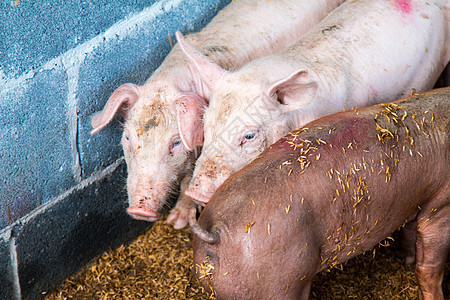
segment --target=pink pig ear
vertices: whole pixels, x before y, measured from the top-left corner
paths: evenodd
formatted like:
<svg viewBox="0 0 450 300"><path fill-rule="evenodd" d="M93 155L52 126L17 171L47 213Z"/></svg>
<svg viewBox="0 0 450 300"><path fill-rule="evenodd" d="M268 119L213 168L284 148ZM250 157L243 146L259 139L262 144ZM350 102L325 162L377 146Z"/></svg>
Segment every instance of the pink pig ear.
<svg viewBox="0 0 450 300"><path fill-rule="evenodd" d="M195 146L203 145L203 137L204 133L203 128L203 118L202 118L204 110L207 105L206 101L195 93L184 93L176 102L177 118L181 139L188 150L193 150Z"/></svg>
<svg viewBox="0 0 450 300"><path fill-rule="evenodd" d="M91 124L94 129L91 132L91 134L95 134L107 125L111 121L115 114L121 114L126 116L128 112L134 105L137 102L140 92L139 86L131 83L128 83L123 85L116 89L110 97L105 106L103 110L93 117Z"/></svg>
<svg viewBox="0 0 450 300"><path fill-rule="evenodd" d="M268 90L268 95L275 95L277 99L280 104L285 105L283 109L287 112L299 109L306 106L311 103L314 99L316 94L317 88L317 83L308 78L307 71L303 70L298 70L287 77L276 82L271 85Z"/></svg>
<svg viewBox="0 0 450 300"><path fill-rule="evenodd" d="M182 50L187 56L194 64L197 70L200 74L207 87L212 91L216 82L227 72L218 65L209 59L204 55L198 51L187 42L184 38L180 32L176 32L176 36Z"/></svg>

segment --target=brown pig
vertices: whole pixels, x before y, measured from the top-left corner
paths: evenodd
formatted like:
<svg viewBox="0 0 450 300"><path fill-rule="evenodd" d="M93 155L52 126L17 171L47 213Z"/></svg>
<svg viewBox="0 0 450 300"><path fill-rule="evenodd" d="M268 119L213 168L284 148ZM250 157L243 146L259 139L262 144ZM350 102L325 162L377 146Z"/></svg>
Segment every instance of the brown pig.
<svg viewBox="0 0 450 300"><path fill-rule="evenodd" d="M197 277L208 291L214 291L218 299L308 299L312 280L316 273L333 267L368 250L406 223L416 221L416 273L419 285L419 299L444 299L441 288L445 263L450 249L450 143L449 139L450 87L413 96L390 103L334 114L309 123L279 140L247 166L233 175L219 188L203 211L198 221L191 213L190 224L195 234L193 243Z"/></svg>

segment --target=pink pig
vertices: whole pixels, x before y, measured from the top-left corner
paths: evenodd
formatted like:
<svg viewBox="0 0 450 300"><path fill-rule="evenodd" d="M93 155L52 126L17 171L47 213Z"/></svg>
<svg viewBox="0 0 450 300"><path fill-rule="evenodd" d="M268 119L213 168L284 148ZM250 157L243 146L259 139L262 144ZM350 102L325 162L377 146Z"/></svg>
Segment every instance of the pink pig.
<svg viewBox="0 0 450 300"><path fill-rule="evenodd" d="M246 165L266 148L291 130L319 117L354 107L362 107L409 95L412 91L421 92L431 89L450 58L449 2L444 0L361 0L346 2L331 13L309 33L281 53L256 59L233 73L224 70L183 41L182 36L178 34L179 41L186 54L194 63L199 74L212 93L210 104L204 113L204 134L201 127L186 126L181 128L181 136L188 144L198 136L204 136L204 144L201 155L197 161L192 180L185 194L194 199L206 203L226 178ZM183 108L192 123L201 117L199 107L203 104L192 102L190 106ZM185 119L181 124L190 124Z"/></svg>
<svg viewBox="0 0 450 300"><path fill-rule="evenodd" d="M92 121L93 133L98 132L111 121L115 114L122 114L125 118L122 142L128 169L127 187L129 198L128 212L133 218L151 221L157 221L166 210L167 201L181 183L180 199L166 221L181 229L187 224L187 212L193 202L182 193L189 182L196 157L197 146L203 143L203 134L194 135L188 140L179 135L178 126L193 132L202 132L201 117L193 122L185 122L183 117L177 120L177 113L191 121L193 117L201 114L210 97L210 90L195 71L194 64L185 58L178 44L173 49L161 65L142 87L129 83L121 86L113 93L103 109ZM256 58L280 51L307 32L333 9L343 2L343 0L274 0L270 1L248 0L246 1L235 1L228 6L201 31L188 37L189 41L214 63L226 69L235 69ZM192 106L191 103L197 103L195 109L185 109Z"/></svg>

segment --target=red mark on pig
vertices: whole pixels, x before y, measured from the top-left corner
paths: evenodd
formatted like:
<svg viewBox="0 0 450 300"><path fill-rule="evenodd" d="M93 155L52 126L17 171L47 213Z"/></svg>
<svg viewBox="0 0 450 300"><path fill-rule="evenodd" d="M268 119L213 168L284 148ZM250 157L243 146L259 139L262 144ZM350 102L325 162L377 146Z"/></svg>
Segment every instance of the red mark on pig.
<svg viewBox="0 0 450 300"><path fill-rule="evenodd" d="M408 14L410 14L411 13L413 9L413 5L411 0L395 0L394 2L394 6L403 13Z"/></svg>

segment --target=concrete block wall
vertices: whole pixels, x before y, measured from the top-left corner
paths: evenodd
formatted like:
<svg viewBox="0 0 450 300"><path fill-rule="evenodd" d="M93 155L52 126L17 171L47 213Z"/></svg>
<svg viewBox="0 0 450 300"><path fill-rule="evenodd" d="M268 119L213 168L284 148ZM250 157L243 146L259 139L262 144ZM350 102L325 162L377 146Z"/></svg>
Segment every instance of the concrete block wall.
<svg viewBox="0 0 450 300"><path fill-rule="evenodd" d="M147 0L143 1L119 0L113 2L105 0L90 0L75 2L61 2L12 0L0 2L0 299L41 298L43 292L48 291L107 249L131 240L150 227L149 223L133 220L125 214L126 200L125 184L126 170L120 145L121 128L118 121L92 137L89 133L92 115L101 109L114 89L126 82L142 84L159 65L170 50L169 33L174 40L174 34L178 29L185 33L200 30L230 0Z"/></svg>

